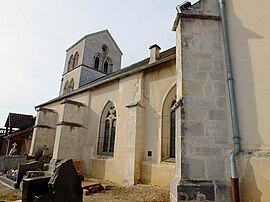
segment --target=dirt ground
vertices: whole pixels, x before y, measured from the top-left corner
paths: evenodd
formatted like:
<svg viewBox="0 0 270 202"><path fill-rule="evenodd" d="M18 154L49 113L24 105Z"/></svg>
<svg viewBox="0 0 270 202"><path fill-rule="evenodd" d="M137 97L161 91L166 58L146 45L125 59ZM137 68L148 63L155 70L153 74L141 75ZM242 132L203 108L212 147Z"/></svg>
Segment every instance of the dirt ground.
<svg viewBox="0 0 270 202"><path fill-rule="evenodd" d="M83 197L83 201L86 202L90 201L93 202L149 202L169 202L169 187L156 186L152 185L143 185L139 184L134 186L129 187L125 187L110 183L106 182L107 190L100 191L96 193L92 193L89 195ZM3 202L15 201L21 199L21 191L10 188L0 183L0 201Z"/></svg>

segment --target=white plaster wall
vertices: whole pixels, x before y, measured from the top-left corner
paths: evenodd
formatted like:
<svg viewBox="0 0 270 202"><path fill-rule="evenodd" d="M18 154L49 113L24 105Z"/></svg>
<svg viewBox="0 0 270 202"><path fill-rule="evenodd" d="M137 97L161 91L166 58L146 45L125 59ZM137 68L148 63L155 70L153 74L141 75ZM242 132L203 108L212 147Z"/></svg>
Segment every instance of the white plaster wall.
<svg viewBox="0 0 270 202"><path fill-rule="evenodd" d="M142 172L141 176L144 183L147 183L163 185L169 185L171 179L176 174L171 170L175 171L175 165L171 164L169 169L167 169L167 164L161 163L161 149L162 127L162 107L163 101L165 97L170 90L175 84L176 77L175 76L175 60L172 60L163 64L156 68L150 69L145 72L144 104L145 108L145 123L144 146L144 153L143 157L144 161L144 165L142 165ZM148 155L148 151L152 151L152 155L150 158ZM161 181L160 177L161 174L163 177Z"/></svg>
<svg viewBox="0 0 270 202"><path fill-rule="evenodd" d="M270 82L269 78L270 72L269 63L270 65L270 30L269 15L270 1L266 0L256 1L234 0L228 0L226 6L228 18L230 45L234 77L239 127L241 150L245 151L238 157L237 163L238 165L238 172L240 179L240 189L241 201L260 201L265 202L269 201L269 192L270 182L269 174L270 126L269 122L270 106L270 95L269 90Z"/></svg>

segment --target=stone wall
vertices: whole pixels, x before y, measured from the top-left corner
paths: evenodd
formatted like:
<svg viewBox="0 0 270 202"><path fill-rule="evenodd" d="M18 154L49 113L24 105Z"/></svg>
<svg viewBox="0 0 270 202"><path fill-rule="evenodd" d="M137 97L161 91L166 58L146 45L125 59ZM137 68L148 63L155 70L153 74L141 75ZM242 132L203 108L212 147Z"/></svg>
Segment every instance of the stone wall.
<svg viewBox="0 0 270 202"><path fill-rule="evenodd" d="M31 144L30 153L32 156L39 149L43 148L45 144L49 150L49 154L53 152L54 144L56 129L56 125L58 118L58 113L53 110L46 108L39 108L37 111L37 116Z"/></svg>
<svg viewBox="0 0 270 202"><path fill-rule="evenodd" d="M177 77L177 96L178 100L177 119L177 167L176 179L172 180L172 187L177 187L177 191L172 190L171 195L172 201L180 200L195 200L199 197L204 198L210 201L230 201L230 191L226 174L229 170L228 157L230 150L228 128L228 118L226 102L226 90L221 33L221 26L218 14L218 1L210 1L202 0L182 13L178 14L178 22L176 30L177 38L177 61L176 65ZM195 190L199 190L200 194L192 194ZM218 193L220 188L223 190L220 196Z"/></svg>
<svg viewBox="0 0 270 202"><path fill-rule="evenodd" d="M88 114L88 110L87 106L79 102L74 101L65 99L61 103L61 107L58 121L57 125L55 141L55 145L53 153L53 159L66 159L64 158L72 159L76 159L80 160L82 156L82 152L83 138L85 134L86 130L87 120Z"/></svg>

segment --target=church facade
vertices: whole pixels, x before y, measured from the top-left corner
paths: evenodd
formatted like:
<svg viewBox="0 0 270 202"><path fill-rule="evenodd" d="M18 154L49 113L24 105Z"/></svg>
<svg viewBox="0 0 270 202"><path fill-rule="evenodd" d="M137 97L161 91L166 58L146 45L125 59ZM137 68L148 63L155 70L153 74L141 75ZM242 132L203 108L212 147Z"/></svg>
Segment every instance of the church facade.
<svg viewBox="0 0 270 202"><path fill-rule="evenodd" d="M31 153L46 145L53 154L52 164L60 159L70 158L83 161L83 173L91 177L109 180L125 185L132 185L140 182L161 185L170 185L171 193L171 201L236 201L237 196L241 201L268 201L270 184L269 175L270 127L268 119L270 98L267 90L269 85L269 24L265 20L270 16L266 7L270 5L268 0L259 2L240 0L201 0L194 4L187 2L177 7L177 15L173 25L173 30L176 34L176 47L160 52L160 48L156 44L150 47L150 57L121 69L121 51L107 30L87 35L68 49L59 96L36 107L38 112L31 147ZM256 15L249 15L257 9Z"/></svg>
<svg viewBox="0 0 270 202"><path fill-rule="evenodd" d="M168 185L175 172L175 136L174 127L175 120L174 105L176 96L175 59L175 47L160 53L160 48L156 45L150 46L150 57L126 68L120 69L122 53L108 31L104 30L84 37L67 50L64 72L59 97L36 107L38 111L36 125L32 143L32 153L44 145L48 147L53 154L53 160L70 158L82 161L83 173L91 177L104 179L127 185L131 185L140 182L164 185Z"/></svg>

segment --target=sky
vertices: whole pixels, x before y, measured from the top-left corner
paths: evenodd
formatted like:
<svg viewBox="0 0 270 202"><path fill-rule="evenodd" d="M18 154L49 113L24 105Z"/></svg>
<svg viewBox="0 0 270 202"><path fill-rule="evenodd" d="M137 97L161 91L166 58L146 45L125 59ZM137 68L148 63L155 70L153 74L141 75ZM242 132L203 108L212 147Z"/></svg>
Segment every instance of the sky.
<svg viewBox="0 0 270 202"><path fill-rule="evenodd" d="M5 126L4 125L9 112L29 114L36 115L35 106L58 96L59 92L61 77L63 73L66 49L87 34L103 30L108 29L111 34L123 53L122 60L122 69L149 56L149 47L156 43L161 47L161 51L169 48L175 45L175 33L171 30L176 15L176 11L175 7L183 2L183 0L138 0L134 1L120 0L1 0L0 13L0 128Z"/></svg>

